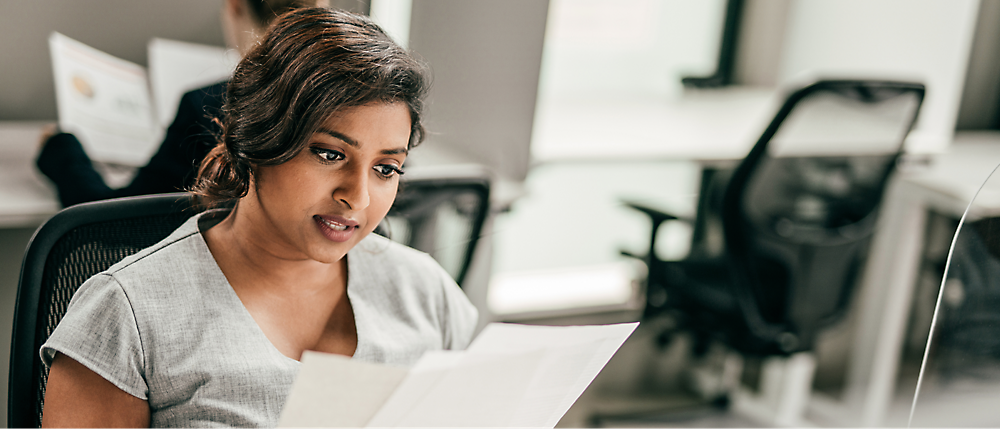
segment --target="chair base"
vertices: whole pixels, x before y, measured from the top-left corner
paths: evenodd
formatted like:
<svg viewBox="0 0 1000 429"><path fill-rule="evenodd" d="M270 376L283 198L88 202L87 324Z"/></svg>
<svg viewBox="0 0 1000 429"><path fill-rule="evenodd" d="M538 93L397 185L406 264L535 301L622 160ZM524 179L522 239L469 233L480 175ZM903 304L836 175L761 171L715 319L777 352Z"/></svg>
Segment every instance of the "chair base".
<svg viewBox="0 0 1000 429"><path fill-rule="evenodd" d="M768 357L762 363L758 388L754 391L741 384L732 394L732 408L734 412L741 414L764 425L780 427L803 427L816 426L806 421L804 417L810 398L816 365L815 356L810 352L803 352L784 357Z"/></svg>

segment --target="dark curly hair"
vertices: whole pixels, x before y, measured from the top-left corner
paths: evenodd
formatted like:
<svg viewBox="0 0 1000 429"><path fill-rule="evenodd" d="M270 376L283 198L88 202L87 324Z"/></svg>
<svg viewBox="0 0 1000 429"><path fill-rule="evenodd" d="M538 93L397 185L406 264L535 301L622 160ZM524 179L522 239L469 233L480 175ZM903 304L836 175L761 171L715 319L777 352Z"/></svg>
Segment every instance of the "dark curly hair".
<svg viewBox="0 0 1000 429"><path fill-rule="evenodd" d="M381 28L366 17L347 12L322 8L304 8L291 11L277 18L258 46L249 52L239 64L228 86L223 113L219 142L201 163L196 180L190 190L204 206L211 207L233 201L247 195L255 166L281 164L293 158L308 144L307 139L331 116L345 109L375 102L404 102L410 112L411 126L408 149L422 142L425 132L420 120L428 82L426 67L388 37Z"/></svg>

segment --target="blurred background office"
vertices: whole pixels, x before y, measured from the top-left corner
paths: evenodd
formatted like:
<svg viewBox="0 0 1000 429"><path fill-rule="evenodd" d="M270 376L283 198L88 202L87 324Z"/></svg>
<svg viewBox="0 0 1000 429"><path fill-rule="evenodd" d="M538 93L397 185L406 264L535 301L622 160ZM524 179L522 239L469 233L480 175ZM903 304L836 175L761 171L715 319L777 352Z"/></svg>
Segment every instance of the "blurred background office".
<svg viewBox="0 0 1000 429"><path fill-rule="evenodd" d="M904 160L882 199L881 217L845 316L817 340L811 398L799 422L835 426L905 425L941 274L941 258L964 208L1000 157L1000 1L981 0L331 0L331 6L368 14L430 65L434 80L427 111L428 140L406 161L413 166L480 165L491 171L491 209L463 289L480 311L482 324L492 321L563 324L602 323L640 320L646 304L646 265L620 251L641 255L652 239L649 219L622 202L635 202L690 219L697 217L706 169L730 169L746 156L792 88L819 78L895 79L923 83L927 89L916 125L906 139ZM199 0L137 1L0 0L0 253L0 367L5 368L20 259L32 231L59 208L52 186L33 168L40 126L58 119L48 39L53 30L113 55L146 67L147 42L153 37L224 47L219 2ZM658 341L663 321L648 321L629 341L559 425L776 425L725 408L691 369L715 364L692 358L690 338L681 334L669 342ZM691 223L668 220L656 232L656 258L671 261L688 257L696 232ZM690 420L677 420L684 410L694 410Z"/></svg>

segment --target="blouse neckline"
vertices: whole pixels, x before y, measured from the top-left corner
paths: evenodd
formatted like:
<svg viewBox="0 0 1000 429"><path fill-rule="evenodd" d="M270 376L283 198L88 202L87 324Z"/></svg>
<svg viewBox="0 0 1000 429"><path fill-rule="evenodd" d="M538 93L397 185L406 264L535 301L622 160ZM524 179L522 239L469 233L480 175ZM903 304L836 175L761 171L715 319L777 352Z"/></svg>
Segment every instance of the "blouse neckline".
<svg viewBox="0 0 1000 429"><path fill-rule="evenodd" d="M300 360L292 358L282 353L269 339L249 312L225 276L211 252L208 246L201 229L204 225L206 229L213 226L225 217L220 214L228 211L228 209L215 209L198 214L193 221L197 238L197 244L200 250L211 257L211 275L216 278L217 282L207 282L211 284L221 284L226 286L224 293L230 301L233 307L238 309L239 316L242 320L241 325L246 325L253 334L256 342L264 344L268 351L277 358L296 365L301 364ZM362 319L355 304L359 299L357 292L357 277L358 272L355 268L357 264L353 262L356 258L350 256L355 253L353 248L343 257L347 258L347 295L353 310L358 341L354 353L349 358L353 359L360 355L367 345L364 340ZM202 219L207 216L211 216L211 219Z"/></svg>

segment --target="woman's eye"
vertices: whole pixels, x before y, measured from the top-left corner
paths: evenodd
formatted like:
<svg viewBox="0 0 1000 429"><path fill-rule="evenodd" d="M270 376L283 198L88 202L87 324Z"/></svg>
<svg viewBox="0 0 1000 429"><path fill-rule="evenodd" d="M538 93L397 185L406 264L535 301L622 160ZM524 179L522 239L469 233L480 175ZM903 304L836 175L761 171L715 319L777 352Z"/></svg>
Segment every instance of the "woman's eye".
<svg viewBox="0 0 1000 429"><path fill-rule="evenodd" d="M389 164L382 164L374 166L374 168L378 174L386 178L392 177L392 176L397 174L401 175L405 173L399 168L393 165Z"/></svg>
<svg viewBox="0 0 1000 429"><path fill-rule="evenodd" d="M344 159L345 155L341 152L327 149L317 148L311 148L311 151L315 154L321 159L328 162L333 161L339 161Z"/></svg>

